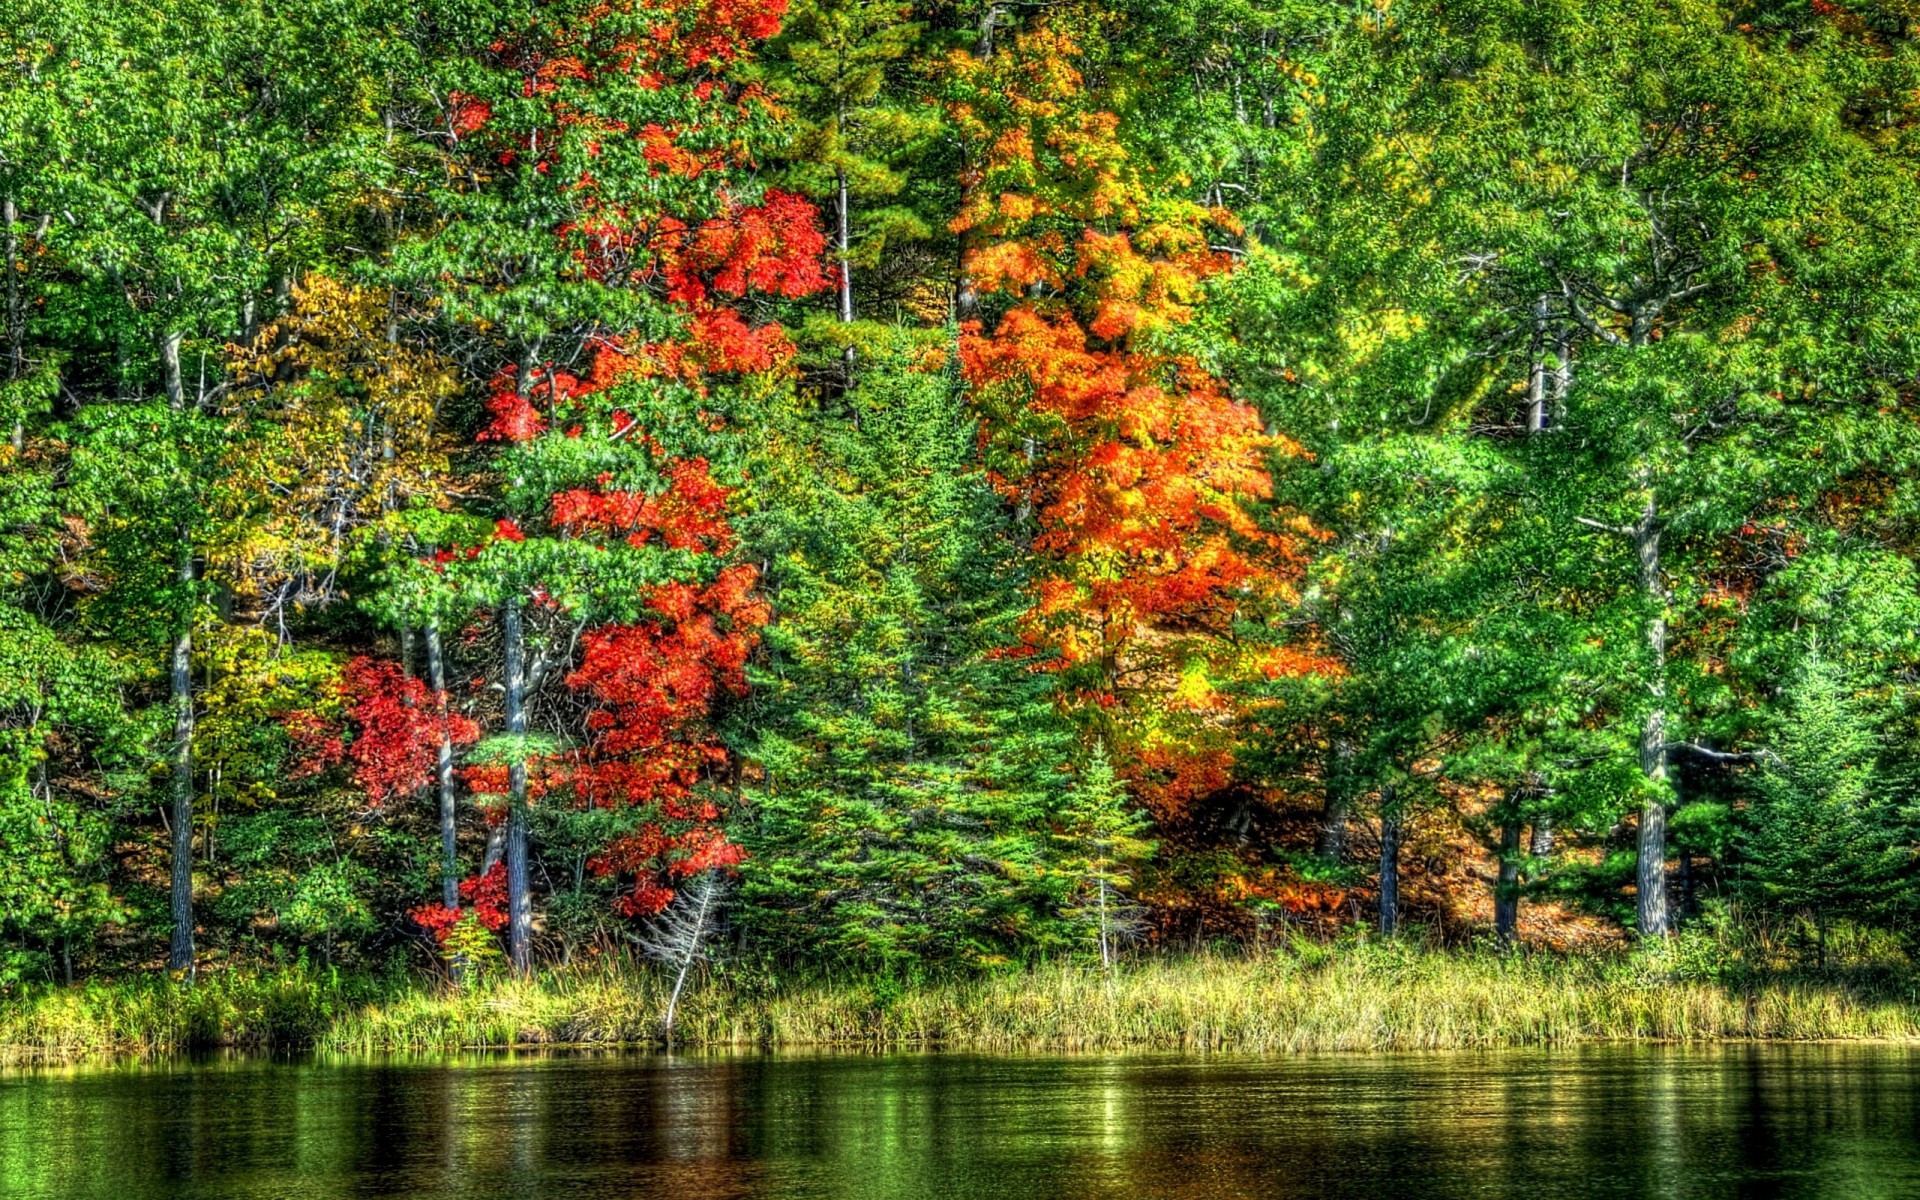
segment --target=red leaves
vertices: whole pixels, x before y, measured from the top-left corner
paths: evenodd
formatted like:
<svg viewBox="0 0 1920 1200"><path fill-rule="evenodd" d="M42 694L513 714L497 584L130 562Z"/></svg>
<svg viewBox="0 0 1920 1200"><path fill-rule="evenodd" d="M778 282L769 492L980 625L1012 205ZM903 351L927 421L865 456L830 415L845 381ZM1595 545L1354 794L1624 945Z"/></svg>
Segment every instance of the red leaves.
<svg viewBox="0 0 1920 1200"><path fill-rule="evenodd" d="M657 535L667 547L716 554L730 553L735 541L725 514L730 491L712 479L705 459L672 462L667 469L670 481L668 490L651 496L625 491L568 490L553 497L552 520L556 527L572 535L599 534L618 536L634 547L644 546Z"/></svg>
<svg viewBox="0 0 1920 1200"><path fill-rule="evenodd" d="M405 676L396 664L360 657L349 662L342 680L349 720L357 731L346 753L353 766L352 778L373 805L426 787L434 777L443 724L454 746L469 744L479 739L479 727L465 716L446 710L444 695L437 696L421 680Z"/></svg>
<svg viewBox="0 0 1920 1200"><path fill-rule="evenodd" d="M510 913L506 868L503 862L496 863L483 875L461 881L458 886L459 897L470 905L472 911L484 928L496 933L507 927ZM462 917L464 909L450 909L438 904L419 906L409 911L409 917L443 943Z"/></svg>
<svg viewBox="0 0 1920 1200"><path fill-rule="evenodd" d="M714 584L704 589L677 582L658 588L648 602L661 619L603 628L587 635L582 665L568 677L568 685L586 694L595 705L586 722L592 732L591 757L575 783L594 803L646 803L679 799L692 784L691 773L722 755L703 723L717 694L745 692L744 665L760 627L770 616L766 604L750 595L757 573L742 564L723 571Z"/></svg>
<svg viewBox="0 0 1920 1200"><path fill-rule="evenodd" d="M448 126L455 139L476 132L491 118L492 110L488 103L465 93L456 90L448 93Z"/></svg>
<svg viewBox="0 0 1920 1200"><path fill-rule="evenodd" d="M679 222L663 221L653 244L670 298L690 309L693 328L692 360L710 372L767 372L785 363L794 352L778 324L751 328L735 310L712 303L715 296L745 297L750 291L790 298L804 297L829 285L824 267L825 241L814 206L798 196L771 190L761 206L739 206L691 231Z"/></svg>
<svg viewBox="0 0 1920 1200"><path fill-rule="evenodd" d="M775 323L751 329L733 309L713 308L695 314L692 323L693 343L690 359L711 373L755 374L772 371L787 362L795 352L782 327Z"/></svg>
<svg viewBox="0 0 1920 1200"><path fill-rule="evenodd" d="M676 582L657 589L648 602L660 619L599 629L586 636L582 665L568 679L569 686L586 695L594 706L587 719L591 742L570 764L570 781L580 803L647 808L650 816L640 827L610 845L590 864L598 874L636 877L635 889L621 901L622 911L638 916L658 912L673 895L660 880L742 861L743 852L724 838L717 804L699 787L704 773L728 757L707 721L717 696L745 692L744 664L770 610L751 594L757 575L750 566L733 566L706 588Z"/></svg>
<svg viewBox="0 0 1920 1200"><path fill-rule="evenodd" d="M770 190L761 206L736 206L689 233L683 225L663 222L656 244L671 299L695 306L707 300L710 292L741 298L750 290L791 298L807 296L828 286L824 269L825 237L819 226L817 209L802 197Z"/></svg>

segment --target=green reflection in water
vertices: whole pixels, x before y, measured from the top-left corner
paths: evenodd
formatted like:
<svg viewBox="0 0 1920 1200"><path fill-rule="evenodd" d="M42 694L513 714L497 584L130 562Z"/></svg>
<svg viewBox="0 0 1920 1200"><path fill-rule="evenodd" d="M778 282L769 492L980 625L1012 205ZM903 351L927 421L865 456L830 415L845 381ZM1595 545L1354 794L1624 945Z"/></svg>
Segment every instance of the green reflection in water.
<svg viewBox="0 0 1920 1200"><path fill-rule="evenodd" d="M151 1197L590 1197L866 1200L1133 1197L1417 1198L1774 1197L1920 1197L1920 1053L1905 1048L1736 1046L1707 1049L1608 1047L1565 1051L1295 1059L897 1055L479 1057L425 1061L253 1061L0 1074L0 1197L142 1200Z"/></svg>

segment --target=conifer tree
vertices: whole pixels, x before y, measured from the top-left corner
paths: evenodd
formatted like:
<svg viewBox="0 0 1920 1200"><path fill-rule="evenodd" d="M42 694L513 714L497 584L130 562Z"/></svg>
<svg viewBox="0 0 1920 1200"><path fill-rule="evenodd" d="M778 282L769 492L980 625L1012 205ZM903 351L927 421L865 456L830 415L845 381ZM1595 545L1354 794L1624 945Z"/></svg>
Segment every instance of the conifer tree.
<svg viewBox="0 0 1920 1200"><path fill-rule="evenodd" d="M1103 743L1096 743L1061 809L1054 838L1060 854L1053 868L1066 888L1062 916L1096 943L1102 970L1112 972L1119 949L1144 929L1142 909L1134 900L1134 866L1151 854L1154 845L1141 836L1149 826L1143 814L1131 807L1123 784L1117 779Z"/></svg>
<svg viewBox="0 0 1920 1200"><path fill-rule="evenodd" d="M1837 666L1815 651L1808 654L1797 677L1788 685L1766 757L1752 784L1753 797L1739 813L1735 837L1744 889L1757 907L1812 921L1816 931L1819 965L1825 966L1827 933L1834 920L1845 918L1884 919L1911 885L1915 836L1903 813L1909 799L1881 766L1882 744Z"/></svg>

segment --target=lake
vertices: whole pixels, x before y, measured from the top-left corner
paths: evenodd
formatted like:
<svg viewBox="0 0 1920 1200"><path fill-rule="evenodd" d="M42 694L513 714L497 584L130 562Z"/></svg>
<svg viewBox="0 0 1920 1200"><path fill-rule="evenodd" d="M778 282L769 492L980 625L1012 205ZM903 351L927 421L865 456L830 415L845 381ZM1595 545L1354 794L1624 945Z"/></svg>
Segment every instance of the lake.
<svg viewBox="0 0 1920 1200"><path fill-rule="evenodd" d="M0 1074L0 1197L110 1198L478 1197L847 1200L1121 1197L1401 1198L1920 1197L1920 1050L1881 1047L1739 1045L1709 1048L1629 1047L1358 1057L853 1055L675 1056L621 1054L416 1061L285 1062L256 1059Z"/></svg>

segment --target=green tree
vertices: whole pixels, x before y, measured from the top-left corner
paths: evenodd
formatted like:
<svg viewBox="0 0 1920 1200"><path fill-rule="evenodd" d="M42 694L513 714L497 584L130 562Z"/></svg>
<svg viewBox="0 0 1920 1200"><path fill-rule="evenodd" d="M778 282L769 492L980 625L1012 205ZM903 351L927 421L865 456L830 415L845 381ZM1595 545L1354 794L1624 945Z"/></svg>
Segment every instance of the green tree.
<svg viewBox="0 0 1920 1200"><path fill-rule="evenodd" d="M1135 866L1153 853L1154 844L1141 836L1150 825L1144 815L1130 805L1124 785L1117 779L1103 743L1096 743L1062 806L1053 837L1058 855L1052 869L1065 888L1062 917L1080 933L1080 940L1091 939L1097 946L1102 970L1112 972L1120 946L1138 936L1144 927L1140 905L1134 902Z"/></svg>
<svg viewBox="0 0 1920 1200"><path fill-rule="evenodd" d="M822 954L878 962L1004 962L1050 941L1047 824L1071 751L1069 730L1053 710L1050 679L1020 653L1014 626L1024 606L1014 533L978 462L973 419L949 370L914 366L914 341L901 337L890 351L878 347L851 394L845 419L787 411L769 428L770 455L754 469L762 508L748 526L748 553L764 559L775 616L739 737L764 779L749 790L742 924L767 950L797 959Z"/></svg>
<svg viewBox="0 0 1920 1200"><path fill-rule="evenodd" d="M1798 675L1786 689L1771 741L1772 750L1752 782L1752 797L1739 814L1735 836L1743 887L1756 907L1811 920L1816 930L1819 965L1825 966L1827 930L1836 919L1851 918L1882 922L1905 912L1913 894L1914 832L1903 813L1907 797L1881 767L1882 743L1837 667L1816 652L1808 654Z"/></svg>

